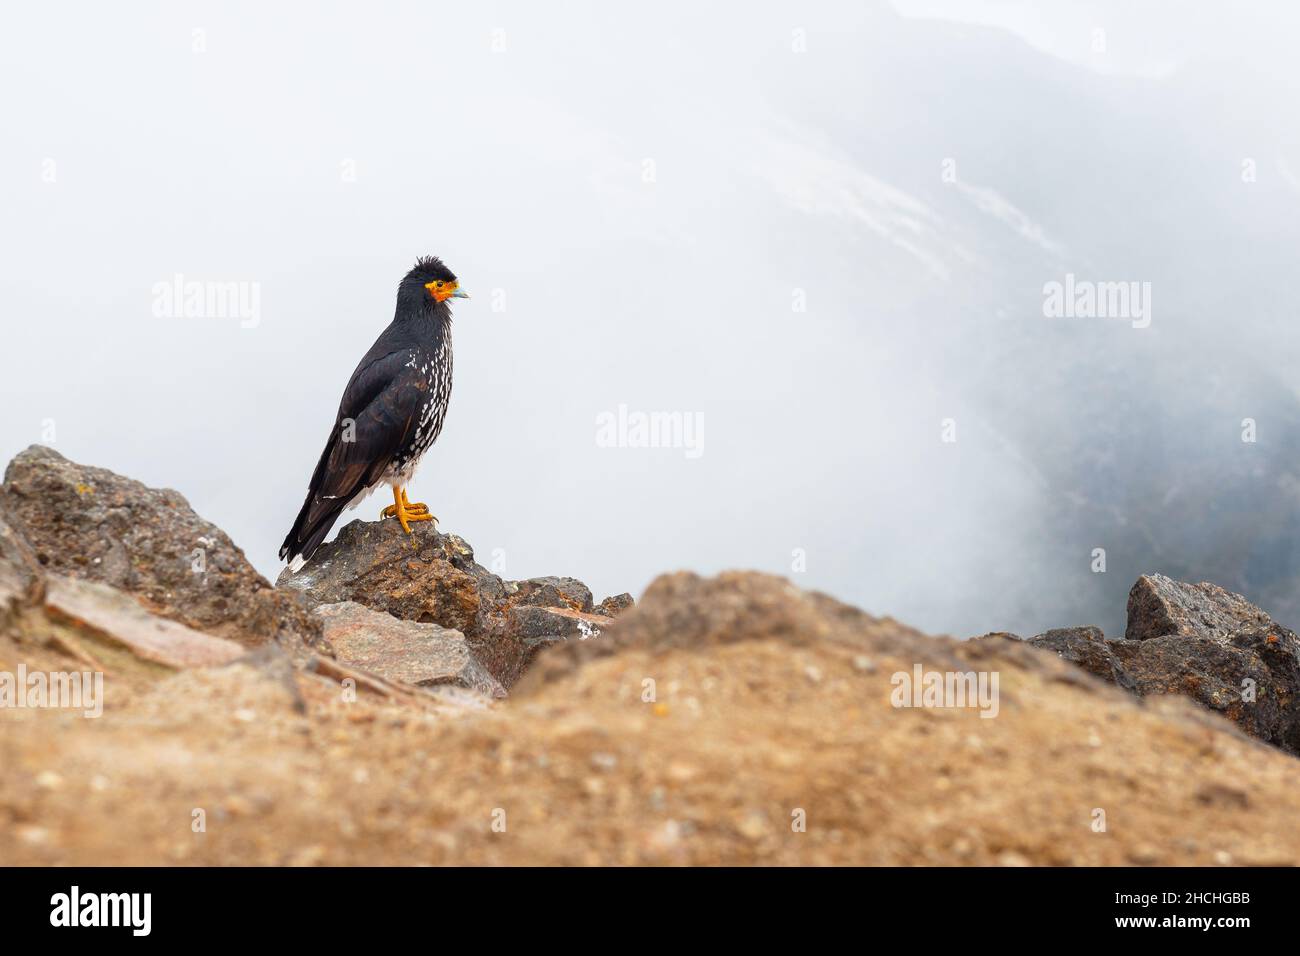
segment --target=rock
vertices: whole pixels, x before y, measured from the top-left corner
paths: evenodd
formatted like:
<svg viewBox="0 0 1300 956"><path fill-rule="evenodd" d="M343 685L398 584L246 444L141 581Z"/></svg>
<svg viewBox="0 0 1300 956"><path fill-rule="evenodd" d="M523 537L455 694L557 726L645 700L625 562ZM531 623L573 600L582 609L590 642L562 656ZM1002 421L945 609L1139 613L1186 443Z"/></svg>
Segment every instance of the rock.
<svg viewBox="0 0 1300 956"><path fill-rule="evenodd" d="M608 597L601 601L594 609L595 613L610 617L616 617L624 611L634 606L634 600L629 593L623 593Z"/></svg>
<svg viewBox="0 0 1300 956"><path fill-rule="evenodd" d="M591 592L582 582L572 578L562 577L543 577L520 581L515 584L514 599L513 603L519 605L558 608L566 607L579 612L591 612L593 608L593 600Z"/></svg>
<svg viewBox="0 0 1300 956"><path fill-rule="evenodd" d="M313 612L321 619L325 635L340 661L373 673L387 680L425 687L449 684L474 690L496 698L507 696L505 691L473 656L462 633L433 624L400 620L387 613L376 611L354 602L319 605Z"/></svg>
<svg viewBox="0 0 1300 956"><path fill-rule="evenodd" d="M1144 575L1134 585L1128 602L1129 617L1125 640L1107 639L1097 627L1055 628L1023 643L1053 652L1097 677L1142 697L1180 694L1235 722L1245 733L1300 756L1300 638L1243 597L1209 583L1187 584L1159 575Z"/></svg>
<svg viewBox="0 0 1300 956"><path fill-rule="evenodd" d="M538 653L554 644L570 640L583 641L599 638L612 623L612 618L561 607L513 606L508 615L508 632L511 639L522 644L519 669L526 670Z"/></svg>
<svg viewBox="0 0 1300 956"><path fill-rule="evenodd" d="M1300 668L1296 655L1300 645L1292 631L1276 628L1249 628L1239 632L1227 643L1208 638L1173 635L1139 641L1110 641L1125 676L1139 697L1173 693L1188 697L1231 720L1249 734L1292 753L1300 754L1300 711L1296 710L1300 697Z"/></svg>
<svg viewBox="0 0 1300 956"><path fill-rule="evenodd" d="M0 627L9 626L22 607L39 602L43 592L43 572L35 555L24 538L9 522L2 506L0 506Z"/></svg>
<svg viewBox="0 0 1300 956"><path fill-rule="evenodd" d="M46 582L42 621L29 616L24 622L28 634L39 639L44 638L66 650L72 648L81 659L98 663L111 670L123 651L138 660L169 669L183 669L224 665L239 659L247 652L240 644L197 631L171 620L150 614L129 595L101 583L57 575L48 575Z"/></svg>
<svg viewBox="0 0 1300 956"><path fill-rule="evenodd" d="M156 490L103 469L79 465L44 447L34 445L14 458L6 470L0 502L42 566L48 570L106 584L134 595L150 611L194 629L252 646L277 638L289 646L315 645L320 639L319 626L292 596L277 590L261 577L224 532L195 514L181 494L168 489Z"/></svg>
<svg viewBox="0 0 1300 956"><path fill-rule="evenodd" d="M436 624L474 635L487 628L487 609L506 594L500 579L474 563L472 548L456 536L436 532L429 523L413 525L414 534L407 536L395 521L355 521L343 526L335 540L321 546L311 560L295 573L286 568L276 581L279 589L298 592L309 605L354 601L404 620Z"/></svg>
<svg viewBox="0 0 1300 956"><path fill-rule="evenodd" d="M276 582L279 588L299 594L308 605L354 602L405 621L437 625L460 632L474 656L500 685L508 689L531 663L541 646L571 638L588 638L602 631L609 618L594 614L592 593L581 581L566 577L544 577L508 582L475 562L473 548L457 535L439 532L429 524L414 525L409 537L394 521L356 521L343 527L334 541L326 544L296 573L286 569Z"/></svg>
<svg viewBox="0 0 1300 956"><path fill-rule="evenodd" d="M1188 584L1156 574L1140 576L1129 594L1126 642L1110 642L1125 673L1132 678L1139 695L1182 693L1232 720L1248 733L1294 754L1300 754L1300 637L1243 597L1210 583Z"/></svg>
<svg viewBox="0 0 1300 956"><path fill-rule="evenodd" d="M1107 640L1099 628L1091 626L1053 629L1029 639L1027 644L1053 651L1060 657L1078 665L1094 675L1131 691L1136 691L1136 684L1133 678L1127 673L1117 657L1113 646L1115 642Z"/></svg>
<svg viewBox="0 0 1300 956"><path fill-rule="evenodd" d="M1189 584L1175 581L1163 575L1154 574L1140 576L1129 593L1127 626L1125 636L1129 640L1146 640L1173 634L1223 640L1236 630L1251 626L1267 626L1272 623L1268 615L1241 596L1210 583Z"/></svg>

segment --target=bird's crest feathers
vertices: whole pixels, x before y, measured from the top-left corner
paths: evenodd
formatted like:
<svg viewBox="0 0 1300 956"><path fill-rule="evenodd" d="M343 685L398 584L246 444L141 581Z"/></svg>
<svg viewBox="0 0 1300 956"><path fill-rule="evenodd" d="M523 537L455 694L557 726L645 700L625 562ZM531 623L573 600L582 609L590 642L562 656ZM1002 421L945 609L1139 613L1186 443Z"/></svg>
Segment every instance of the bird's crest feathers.
<svg viewBox="0 0 1300 956"><path fill-rule="evenodd" d="M445 281L456 281L456 277L437 256L423 256L418 258L415 264L405 278L409 280L418 280L422 283L436 280Z"/></svg>

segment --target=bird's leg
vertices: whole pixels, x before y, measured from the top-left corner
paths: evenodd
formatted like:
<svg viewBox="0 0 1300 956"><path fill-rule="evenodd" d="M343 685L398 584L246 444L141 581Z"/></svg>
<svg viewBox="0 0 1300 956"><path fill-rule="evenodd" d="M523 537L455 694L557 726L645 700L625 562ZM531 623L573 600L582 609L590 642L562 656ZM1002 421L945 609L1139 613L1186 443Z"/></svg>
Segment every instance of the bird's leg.
<svg viewBox="0 0 1300 956"><path fill-rule="evenodd" d="M421 504L413 505L407 500L404 487L393 486L394 504L385 508L381 512L381 518L396 517L403 529L407 534L411 533L409 522L436 521L435 517L429 514L427 506Z"/></svg>
<svg viewBox="0 0 1300 956"><path fill-rule="evenodd" d="M422 503L411 503L407 498L405 487L403 487L400 492L402 502L407 512L409 520L420 520L418 521L431 520L436 524L438 520L436 516L432 515L427 505Z"/></svg>

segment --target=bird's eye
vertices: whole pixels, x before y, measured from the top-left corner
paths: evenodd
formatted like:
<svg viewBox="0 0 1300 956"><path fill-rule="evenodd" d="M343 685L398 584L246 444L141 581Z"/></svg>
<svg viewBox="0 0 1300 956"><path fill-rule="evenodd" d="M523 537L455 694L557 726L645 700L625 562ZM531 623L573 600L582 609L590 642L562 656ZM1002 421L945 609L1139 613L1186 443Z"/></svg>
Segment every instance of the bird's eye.
<svg viewBox="0 0 1300 956"><path fill-rule="evenodd" d="M435 281L435 287L440 289L442 287L443 283L440 281Z"/></svg>

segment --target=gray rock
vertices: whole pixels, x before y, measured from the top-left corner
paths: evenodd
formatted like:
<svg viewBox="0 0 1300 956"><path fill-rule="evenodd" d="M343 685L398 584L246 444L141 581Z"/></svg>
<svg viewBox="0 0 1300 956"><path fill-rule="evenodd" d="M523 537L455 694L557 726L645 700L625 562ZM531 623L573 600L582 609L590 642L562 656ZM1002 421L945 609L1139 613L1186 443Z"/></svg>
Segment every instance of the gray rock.
<svg viewBox="0 0 1300 956"><path fill-rule="evenodd" d="M1271 619L1270 615L1241 596L1210 583L1188 584L1156 574L1140 577L1129 594L1127 640L1117 647L1119 660L1140 694L1175 693L1186 695L1235 721L1242 729L1287 751L1300 755L1300 637Z"/></svg>
<svg viewBox="0 0 1300 956"><path fill-rule="evenodd" d="M1061 658L1076 664L1098 677L1131 691L1136 691L1135 681L1125 671L1116 654L1114 646L1116 642L1108 640L1099 628L1092 626L1053 629L1031 638L1027 641L1030 645L1053 651Z"/></svg>
<svg viewBox="0 0 1300 956"><path fill-rule="evenodd" d="M1130 591L1127 609L1128 616L1125 637L1129 640L1146 640L1173 634L1202 637L1224 641L1234 632L1244 627L1272 624L1270 616L1240 595L1208 582L1192 584L1175 581L1161 574L1142 575Z"/></svg>
<svg viewBox="0 0 1300 956"><path fill-rule="evenodd" d="M563 608L522 605L510 609L508 620L508 634L520 644L520 665L521 671L529 666L540 651L554 644L570 640L579 641L598 639L604 630L612 624L612 619L599 615Z"/></svg>
<svg viewBox="0 0 1300 956"><path fill-rule="evenodd" d="M434 624L400 620L387 613L373 610L355 602L318 605L313 612L322 622L324 633L339 660L388 680L424 687L452 685L474 690L492 697L506 697L505 690L474 657L462 632Z"/></svg>
<svg viewBox="0 0 1300 956"><path fill-rule="evenodd" d="M0 627L12 623L22 607L37 603L42 596L44 575L39 563L25 539L8 521L4 509L0 506Z"/></svg>
<svg viewBox="0 0 1300 956"><path fill-rule="evenodd" d="M223 531L198 516L177 491L153 489L107 470L79 465L45 447L33 446L16 456L7 467L0 502L15 528L21 532L41 566L47 570L108 585L135 596L149 611L195 629L252 646L277 638L290 650L319 642L319 626L291 595L276 590L255 571L242 552Z"/></svg>
<svg viewBox="0 0 1300 956"><path fill-rule="evenodd" d="M580 581L567 577L541 577L514 582L514 604L556 608L567 607L580 612L591 612L593 608L593 598L590 590Z"/></svg>
<svg viewBox="0 0 1300 956"><path fill-rule="evenodd" d="M1297 718L1296 693L1300 686L1295 656L1298 645L1294 635L1281 629L1272 631L1275 642L1270 648L1267 634L1250 629L1238 632L1228 643L1209 638L1174 635L1140 641L1111 641L1123 673L1139 696L1174 694L1189 697L1238 724L1245 732L1294 753L1298 753L1295 727Z"/></svg>
<svg viewBox="0 0 1300 956"><path fill-rule="evenodd" d="M634 600L629 593L623 593L608 597L603 600L593 609L595 613L610 617L615 617L634 606Z"/></svg>
<svg viewBox="0 0 1300 956"><path fill-rule="evenodd" d="M1024 643L1051 651L1100 678L1142 697L1171 694L1188 697L1229 719L1250 735L1300 756L1300 638L1243 597L1209 583L1187 584L1157 574L1140 577L1129 595L1127 639L1109 640L1095 626L1051 630Z"/></svg>

